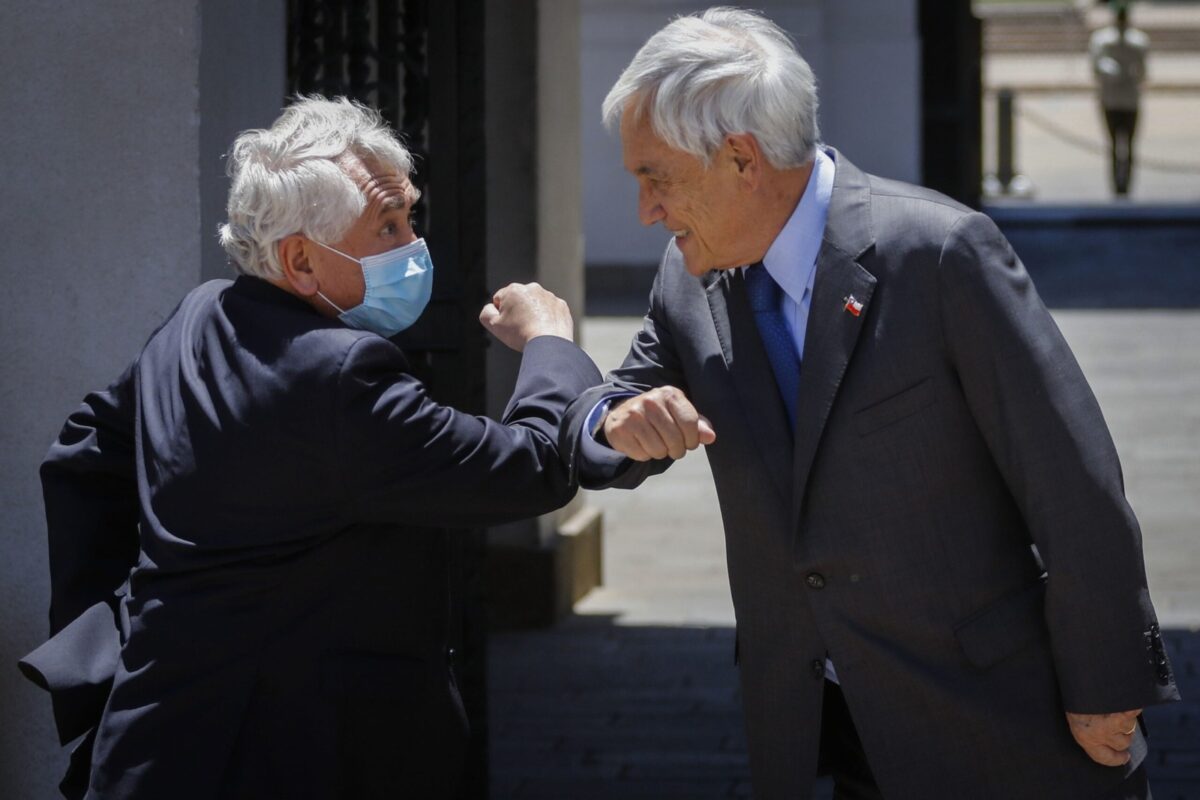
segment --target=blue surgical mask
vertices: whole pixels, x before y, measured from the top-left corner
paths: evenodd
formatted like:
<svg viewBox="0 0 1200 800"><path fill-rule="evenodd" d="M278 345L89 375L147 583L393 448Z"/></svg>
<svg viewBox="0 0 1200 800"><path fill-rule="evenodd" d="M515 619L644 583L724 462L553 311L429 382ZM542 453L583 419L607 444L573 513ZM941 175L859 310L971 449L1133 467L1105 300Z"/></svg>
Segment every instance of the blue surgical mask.
<svg viewBox="0 0 1200 800"><path fill-rule="evenodd" d="M343 310L318 290L317 295L339 312L339 319L350 327L374 332L384 337L390 337L410 327L425 309L431 296L433 277L433 263L423 238L409 244L380 254L357 259L320 242L315 243L360 264L364 276L365 290L362 303L348 310Z"/></svg>

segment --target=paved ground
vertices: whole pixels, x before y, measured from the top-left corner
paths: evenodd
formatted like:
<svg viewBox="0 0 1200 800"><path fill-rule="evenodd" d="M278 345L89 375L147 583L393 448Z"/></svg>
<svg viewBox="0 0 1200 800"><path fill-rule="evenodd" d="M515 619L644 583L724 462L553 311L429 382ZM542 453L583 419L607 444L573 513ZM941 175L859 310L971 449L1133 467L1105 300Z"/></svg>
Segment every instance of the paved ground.
<svg viewBox="0 0 1200 800"><path fill-rule="evenodd" d="M1056 203L1104 202L1113 199L1108 176L1108 140L1098 105L1087 59L1083 54L1006 54L989 57L984 63L983 155L985 173L994 173L996 162L995 90L1005 86L1016 91L1015 165L1032 183L1032 200ZM1147 69L1150 82L1144 94L1137 130L1135 169L1129 199L1135 202L1200 204L1200 53L1150 53Z"/></svg>
<svg viewBox="0 0 1200 800"><path fill-rule="evenodd" d="M552 631L494 635L490 651L493 797L573 800L641 798L698 800L750 796L732 650L732 614L715 500L703 455L695 453L637 492L608 492L590 497L606 514L606 585L579 604L576 616ZM1122 457L1130 498L1142 522L1151 585L1187 703L1151 710L1153 786L1158 800L1200 799L1200 536L1200 457L1200 311L1072 311L1055 313L1097 392ZM637 322L631 319L588 319L584 343L602 367L617 363Z"/></svg>

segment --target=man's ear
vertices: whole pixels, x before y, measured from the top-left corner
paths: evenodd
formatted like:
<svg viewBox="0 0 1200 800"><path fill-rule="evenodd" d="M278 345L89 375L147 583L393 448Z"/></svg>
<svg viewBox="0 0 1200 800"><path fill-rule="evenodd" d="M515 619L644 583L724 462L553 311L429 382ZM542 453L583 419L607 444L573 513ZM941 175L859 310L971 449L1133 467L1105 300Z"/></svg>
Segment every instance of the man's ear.
<svg viewBox="0 0 1200 800"><path fill-rule="evenodd" d="M740 179L748 183L748 188L756 189L762 177L764 162L764 156L755 137L749 133L726 134L723 144L726 157L730 160Z"/></svg>
<svg viewBox="0 0 1200 800"><path fill-rule="evenodd" d="M278 244L277 254L284 274L284 278L297 294L306 297L313 297L319 289L319 281L313 270L313 266L308 255L309 240L297 233L283 238Z"/></svg>

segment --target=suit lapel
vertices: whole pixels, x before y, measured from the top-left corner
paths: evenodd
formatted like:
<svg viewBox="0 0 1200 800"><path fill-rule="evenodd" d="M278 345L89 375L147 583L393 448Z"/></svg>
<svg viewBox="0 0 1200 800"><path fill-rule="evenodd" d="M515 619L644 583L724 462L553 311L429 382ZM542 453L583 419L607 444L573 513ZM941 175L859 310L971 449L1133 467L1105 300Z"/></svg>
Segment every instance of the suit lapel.
<svg viewBox="0 0 1200 800"><path fill-rule="evenodd" d="M798 397L794 461L793 520L797 524L808 478L822 433L869 307L875 284L875 278L845 254L825 246L818 260L818 269L809 315ZM845 308L850 297L863 305L857 317Z"/></svg>
<svg viewBox="0 0 1200 800"><path fill-rule="evenodd" d="M835 181L822 246L818 256L817 269L807 325L798 396L794 452L792 496L793 527L797 528L807 483L822 434L869 309L877 280L857 261L873 244L870 209L870 190L867 176L834 151L836 165ZM857 314L846 308L851 298L862 305Z"/></svg>
<svg viewBox="0 0 1200 800"><path fill-rule="evenodd" d="M836 162L835 181L813 289L800 379L794 440L791 436L785 409L746 294L744 276L740 270L722 270L705 276L704 286L724 359L757 448L771 477L785 502L790 502L794 526L798 526L804 493L822 433L870 306L877 279L857 262L874 244L871 222L869 178L832 148L827 149ZM845 309L850 297L862 305L857 315Z"/></svg>
<svg viewBox="0 0 1200 800"><path fill-rule="evenodd" d="M722 270L712 275L705 288L723 356L757 449L782 499L787 503L793 491L791 482L792 442L784 405L776 386L771 366L762 343L747 296L741 270Z"/></svg>

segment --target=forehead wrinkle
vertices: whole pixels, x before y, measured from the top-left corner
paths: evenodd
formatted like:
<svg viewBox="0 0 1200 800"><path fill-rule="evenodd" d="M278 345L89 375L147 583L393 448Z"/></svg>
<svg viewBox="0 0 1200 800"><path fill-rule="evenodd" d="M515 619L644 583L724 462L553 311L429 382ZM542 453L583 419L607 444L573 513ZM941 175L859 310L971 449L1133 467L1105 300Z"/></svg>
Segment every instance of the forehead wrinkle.
<svg viewBox="0 0 1200 800"><path fill-rule="evenodd" d="M408 196L407 191L403 197L399 197L391 195L382 200L381 204L384 209L402 211L408 206Z"/></svg>
<svg viewBox="0 0 1200 800"><path fill-rule="evenodd" d="M367 210L375 217L390 211L405 211L413 199L413 193L407 181L396 176L387 175L385 176L371 176L362 186L362 191L368 202ZM388 186L389 183L395 183L395 186Z"/></svg>
<svg viewBox="0 0 1200 800"><path fill-rule="evenodd" d="M358 187L366 201L365 214L376 218L387 211L403 211L421 195L412 184L407 175L392 172L392 167L372 158L366 158L358 154L348 151L335 160Z"/></svg>

